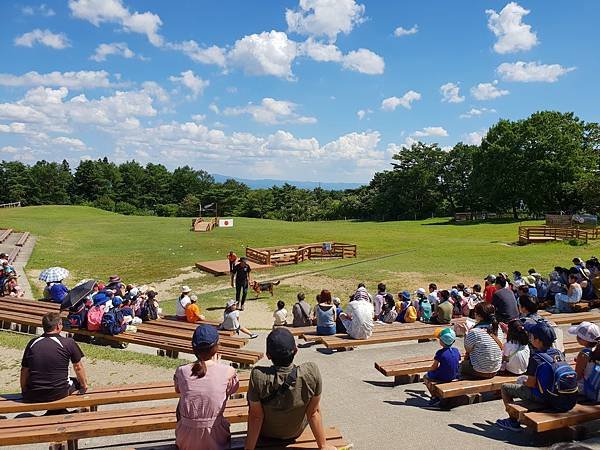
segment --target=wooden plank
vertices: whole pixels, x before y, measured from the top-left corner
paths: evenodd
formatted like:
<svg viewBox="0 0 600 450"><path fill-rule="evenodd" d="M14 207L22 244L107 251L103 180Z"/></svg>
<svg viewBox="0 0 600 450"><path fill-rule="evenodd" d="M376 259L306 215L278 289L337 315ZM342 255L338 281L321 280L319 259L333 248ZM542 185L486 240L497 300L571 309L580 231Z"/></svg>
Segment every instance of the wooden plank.
<svg viewBox="0 0 600 450"><path fill-rule="evenodd" d="M30 233L28 232L24 232L19 239L15 245L21 247L25 244L28 239L30 235Z"/></svg>
<svg viewBox="0 0 600 450"><path fill-rule="evenodd" d="M577 404L571 411L564 413L537 411L531 411L523 414L523 423L537 432L541 432L560 429L580 424L594 420L600 419L600 404L590 405Z"/></svg>
<svg viewBox="0 0 600 450"><path fill-rule="evenodd" d="M465 380L455 381L448 383L433 384L433 388L435 395L441 398L450 398L465 395L496 391L500 390L501 386L506 383L515 383L518 377L514 375L498 375L490 379L472 380Z"/></svg>
<svg viewBox="0 0 600 450"><path fill-rule="evenodd" d="M4 229L0 234L0 243L3 243L10 235L13 231L13 229Z"/></svg>

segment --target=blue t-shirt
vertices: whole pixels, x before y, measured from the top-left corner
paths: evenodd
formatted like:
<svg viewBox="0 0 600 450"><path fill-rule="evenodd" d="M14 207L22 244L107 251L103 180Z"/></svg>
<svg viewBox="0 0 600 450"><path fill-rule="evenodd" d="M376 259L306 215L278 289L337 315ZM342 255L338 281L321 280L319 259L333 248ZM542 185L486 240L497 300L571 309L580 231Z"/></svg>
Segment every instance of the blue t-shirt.
<svg viewBox="0 0 600 450"><path fill-rule="evenodd" d="M427 373L427 377L430 379L442 382L449 382L458 378L459 372L459 363L461 358L459 350L454 347L446 347L437 351L434 357L435 360L439 362L439 367L435 370Z"/></svg>
<svg viewBox="0 0 600 450"><path fill-rule="evenodd" d="M537 288L533 287L530 287L528 290L529 297L530 296L536 298L538 297L538 292Z"/></svg>
<svg viewBox="0 0 600 450"><path fill-rule="evenodd" d="M53 302L60 303L62 302L65 296L69 291L67 287L60 283L59 283L52 285L49 292L50 292L50 296Z"/></svg>

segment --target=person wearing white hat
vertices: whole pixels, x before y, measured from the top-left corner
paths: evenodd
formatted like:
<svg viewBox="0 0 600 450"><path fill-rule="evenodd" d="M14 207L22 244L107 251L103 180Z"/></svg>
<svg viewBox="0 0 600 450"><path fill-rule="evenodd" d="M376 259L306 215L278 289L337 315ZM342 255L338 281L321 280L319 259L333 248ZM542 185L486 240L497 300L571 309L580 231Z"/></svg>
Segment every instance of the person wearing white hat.
<svg viewBox="0 0 600 450"><path fill-rule="evenodd" d="M578 381L582 382L591 372L593 370L595 363L591 358L592 353L597 344L600 339L600 329L596 324L588 322L582 322L580 325L569 327L568 333L577 337L577 342L584 347L577 355L575 359L576 365L575 370L577 374Z"/></svg>
<svg viewBox="0 0 600 450"><path fill-rule="evenodd" d="M187 321L186 313L185 312L186 308L191 302L190 296L191 290L189 286L185 285L181 287L181 292L180 296L176 300L176 313L175 313L177 320L183 321Z"/></svg>
<svg viewBox="0 0 600 450"><path fill-rule="evenodd" d="M258 338L258 335L250 331L246 328L241 326L239 318L241 317L237 308L237 303L235 299L231 299L226 302L223 319L223 321L220 326L221 329L229 331L234 331L238 333L242 332L247 335L252 339Z"/></svg>

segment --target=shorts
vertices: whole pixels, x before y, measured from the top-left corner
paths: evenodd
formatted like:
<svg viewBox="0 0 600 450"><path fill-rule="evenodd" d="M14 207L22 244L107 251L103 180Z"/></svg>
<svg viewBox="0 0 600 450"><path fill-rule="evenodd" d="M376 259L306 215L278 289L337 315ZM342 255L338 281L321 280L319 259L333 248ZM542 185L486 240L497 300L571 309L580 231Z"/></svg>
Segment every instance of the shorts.
<svg viewBox="0 0 600 450"><path fill-rule="evenodd" d="M462 379L486 379L493 378L496 374L496 372L492 373L485 373L479 372L475 370L471 362L470 358L467 357L461 362L460 367L460 375Z"/></svg>
<svg viewBox="0 0 600 450"><path fill-rule="evenodd" d="M539 403L543 403L533 393L532 389L522 384L510 383L506 383L501 386L501 390L503 394L512 398L517 398L528 401L535 401Z"/></svg>

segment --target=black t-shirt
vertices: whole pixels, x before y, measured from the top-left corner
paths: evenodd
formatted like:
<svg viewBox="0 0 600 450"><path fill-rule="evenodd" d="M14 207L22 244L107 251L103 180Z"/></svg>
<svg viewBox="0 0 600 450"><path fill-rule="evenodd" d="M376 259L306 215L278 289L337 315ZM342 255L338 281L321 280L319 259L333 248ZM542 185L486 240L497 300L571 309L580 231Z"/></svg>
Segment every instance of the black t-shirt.
<svg viewBox="0 0 600 450"><path fill-rule="evenodd" d="M496 308L496 314L498 321L506 323L515 318L519 317L518 305L515 297L511 290L505 288L498 290L493 294L492 301L493 306Z"/></svg>
<svg viewBox="0 0 600 450"><path fill-rule="evenodd" d="M243 285L247 283L249 274L251 270L250 266L246 264L242 266L242 265L238 263L234 266L233 273L235 276L235 281L236 285Z"/></svg>
<svg viewBox="0 0 600 450"><path fill-rule="evenodd" d="M69 391L69 363L77 364L84 355L80 348L73 339L63 337L57 334L45 334L32 340L27 344L22 361L22 367L29 368L29 375L26 391L22 393L25 402L45 402L54 401L66 397Z"/></svg>

